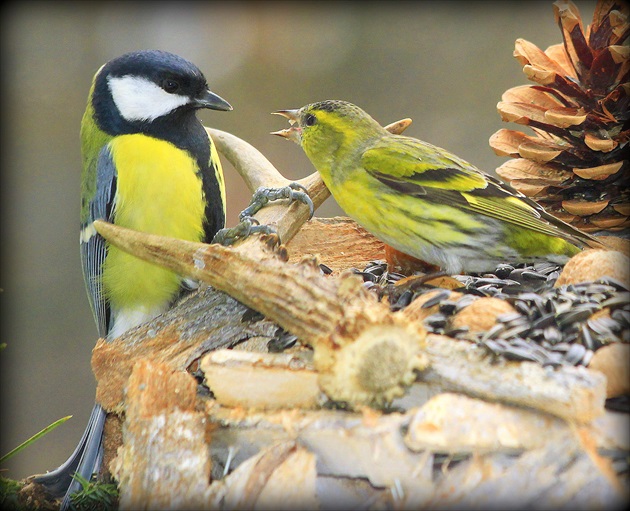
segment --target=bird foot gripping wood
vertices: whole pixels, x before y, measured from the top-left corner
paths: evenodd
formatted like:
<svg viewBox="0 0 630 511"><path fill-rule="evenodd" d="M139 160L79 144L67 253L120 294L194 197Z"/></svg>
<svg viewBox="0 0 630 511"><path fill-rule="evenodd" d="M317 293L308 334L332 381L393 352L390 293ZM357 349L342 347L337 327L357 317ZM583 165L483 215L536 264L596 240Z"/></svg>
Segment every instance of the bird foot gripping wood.
<svg viewBox="0 0 630 511"><path fill-rule="evenodd" d="M249 206L239 213L239 224L232 228L221 229L214 237L213 243L219 243L228 246L255 233L270 234L277 232L269 225L262 224L253 216L270 202L284 199L288 199L291 203L295 201L301 202L309 207L309 218L312 218L314 211L314 206L313 202L309 196L306 187L297 182L291 182L286 186L278 187L274 188L270 187L260 187L254 192Z"/></svg>

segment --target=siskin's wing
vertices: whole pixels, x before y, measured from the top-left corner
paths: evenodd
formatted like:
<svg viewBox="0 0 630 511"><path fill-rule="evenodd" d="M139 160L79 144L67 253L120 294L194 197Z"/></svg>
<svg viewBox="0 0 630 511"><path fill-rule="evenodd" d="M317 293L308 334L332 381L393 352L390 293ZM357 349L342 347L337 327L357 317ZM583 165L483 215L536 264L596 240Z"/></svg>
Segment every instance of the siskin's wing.
<svg viewBox="0 0 630 511"><path fill-rule="evenodd" d="M428 201L459 207L464 210L489 217L543 234L560 237L578 245L601 246L597 240L545 212L538 204L506 184L480 171L470 164L445 150L413 138L400 136L387 136L377 141L362 153L361 165L371 175L385 185L400 193L420 197Z"/></svg>
<svg viewBox="0 0 630 511"><path fill-rule="evenodd" d="M103 292L102 277L102 268L106 255L106 247L104 238L97 233L92 222L97 219L111 221L114 199L116 191L116 171L108 145L105 145L100 152L97 164L97 177L96 190L89 204L89 214L87 219L81 227L81 259L85 284L89 300L97 326L98 332L101 337L105 337L108 331L110 315L110 309Z"/></svg>

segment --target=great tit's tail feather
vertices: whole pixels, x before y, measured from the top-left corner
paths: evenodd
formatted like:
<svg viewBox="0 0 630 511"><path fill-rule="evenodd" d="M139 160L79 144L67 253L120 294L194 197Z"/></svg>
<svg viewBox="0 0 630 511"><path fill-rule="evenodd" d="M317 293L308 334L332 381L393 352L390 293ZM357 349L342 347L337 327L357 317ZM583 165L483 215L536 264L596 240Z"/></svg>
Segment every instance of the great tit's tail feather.
<svg viewBox="0 0 630 511"><path fill-rule="evenodd" d="M95 404L93 408L86 428L76 448L66 462L56 469L48 473L35 478L35 482L44 485L50 494L56 497L64 496L61 506L62 511L68 509L70 502L70 496L81 489L81 483L73 477L75 473L89 481L94 473L99 471L103 455L102 438L106 412L99 404Z"/></svg>

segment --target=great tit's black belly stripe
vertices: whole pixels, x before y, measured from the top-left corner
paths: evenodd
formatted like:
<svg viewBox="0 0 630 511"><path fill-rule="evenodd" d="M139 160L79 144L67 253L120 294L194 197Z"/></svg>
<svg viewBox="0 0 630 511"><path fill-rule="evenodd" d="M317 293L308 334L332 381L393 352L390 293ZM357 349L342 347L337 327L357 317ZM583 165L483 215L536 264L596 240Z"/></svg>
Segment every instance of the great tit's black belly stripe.
<svg viewBox="0 0 630 511"><path fill-rule="evenodd" d="M204 242L210 243L217 232L225 226L225 218L223 201L223 197L220 184L216 177L217 170L215 162L211 161L206 166L207 170L201 170L202 182L202 187L206 201L204 227Z"/></svg>

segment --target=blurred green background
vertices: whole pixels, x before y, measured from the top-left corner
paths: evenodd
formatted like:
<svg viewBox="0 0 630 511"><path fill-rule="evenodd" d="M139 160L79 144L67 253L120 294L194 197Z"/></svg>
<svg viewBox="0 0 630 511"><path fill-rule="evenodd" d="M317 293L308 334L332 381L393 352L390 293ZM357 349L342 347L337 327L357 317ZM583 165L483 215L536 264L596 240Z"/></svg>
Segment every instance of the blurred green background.
<svg viewBox="0 0 630 511"><path fill-rule="evenodd" d="M490 173L504 161L490 150L487 138L503 126L495 107L505 89L527 82L512 54L515 39L522 37L543 48L562 41L554 19L551 1L520 1L482 2L243 2L7 2L2 9L2 147L1 338L8 348L1 352L1 455L59 417L72 414L74 418L4 465L15 479L54 468L68 457L82 433L92 406L95 388L89 358L97 335L83 286L78 250L80 165L79 126L92 76L105 61L133 49L157 48L177 53L196 63L205 72L210 88L234 105L234 112L201 111L203 123L234 133L257 147L289 178L301 178L313 170L299 147L267 133L286 127L286 121L269 113L324 99L344 99L358 104L384 124L409 116L415 121L406 133L446 148ZM224 161L228 193L228 225L234 225L238 212L247 205L250 196L236 172ZM341 213L331 198L316 214L329 217ZM591 19L595 1L577 3L587 24Z"/></svg>

